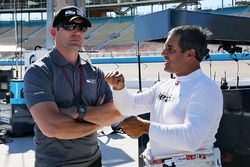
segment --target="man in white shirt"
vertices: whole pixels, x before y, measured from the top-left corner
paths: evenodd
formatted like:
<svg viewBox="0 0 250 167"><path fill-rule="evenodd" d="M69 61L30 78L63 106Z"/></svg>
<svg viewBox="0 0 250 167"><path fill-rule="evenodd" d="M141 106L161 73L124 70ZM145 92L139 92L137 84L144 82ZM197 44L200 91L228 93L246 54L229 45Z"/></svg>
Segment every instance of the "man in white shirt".
<svg viewBox="0 0 250 167"><path fill-rule="evenodd" d="M177 27L171 30L165 43L162 53L166 61L164 71L175 74L176 78L160 82L156 84L147 91L134 95L130 94L125 86L123 75L116 71L106 74L106 79L113 88L114 103L121 113L125 115L137 115L150 112L150 121L142 119L136 116L129 117L122 122L121 127L125 133L134 138L137 138L144 134L149 134L149 141L146 149L142 155L147 166L190 167L216 167L220 166L220 159L219 150L213 148L213 144L216 140L215 135L217 131L222 114L223 108L223 101L222 92L216 84L201 71L200 64L204 56L208 54L207 43L207 37L212 34L207 30L197 26L186 25Z"/></svg>

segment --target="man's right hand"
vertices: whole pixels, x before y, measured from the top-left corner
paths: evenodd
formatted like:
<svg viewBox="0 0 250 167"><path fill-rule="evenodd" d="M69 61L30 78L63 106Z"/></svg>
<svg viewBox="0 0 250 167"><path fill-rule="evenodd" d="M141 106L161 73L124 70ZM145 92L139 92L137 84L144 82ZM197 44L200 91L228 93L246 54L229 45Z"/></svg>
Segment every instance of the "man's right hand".
<svg viewBox="0 0 250 167"><path fill-rule="evenodd" d="M59 113L60 113L73 119L77 119L79 114L78 115L77 108L76 106L71 106L73 107L65 108L59 108Z"/></svg>
<svg viewBox="0 0 250 167"><path fill-rule="evenodd" d="M122 121L119 127L129 136L132 138L137 138L144 134L148 134L150 123L148 120L145 120L139 117L135 116L131 116Z"/></svg>
<svg viewBox="0 0 250 167"><path fill-rule="evenodd" d="M123 75L117 71L112 71L114 72L108 72L105 76L105 80L112 86L114 90L122 90L125 86L125 79Z"/></svg>

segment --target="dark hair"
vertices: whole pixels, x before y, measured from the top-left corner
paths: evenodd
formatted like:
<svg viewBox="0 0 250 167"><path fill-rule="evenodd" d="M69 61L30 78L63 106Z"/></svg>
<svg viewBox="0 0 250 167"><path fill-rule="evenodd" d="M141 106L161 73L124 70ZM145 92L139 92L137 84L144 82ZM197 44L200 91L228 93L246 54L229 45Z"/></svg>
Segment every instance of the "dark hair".
<svg viewBox="0 0 250 167"><path fill-rule="evenodd" d="M203 57L208 54L209 50L207 48L207 37L213 34L208 30L206 29L202 29L201 27L193 25L185 25L183 26L179 26L174 28L169 32L169 36L179 36L179 45L182 51L183 52L184 52L190 49L194 49L196 53L196 56L197 60L202 61Z"/></svg>

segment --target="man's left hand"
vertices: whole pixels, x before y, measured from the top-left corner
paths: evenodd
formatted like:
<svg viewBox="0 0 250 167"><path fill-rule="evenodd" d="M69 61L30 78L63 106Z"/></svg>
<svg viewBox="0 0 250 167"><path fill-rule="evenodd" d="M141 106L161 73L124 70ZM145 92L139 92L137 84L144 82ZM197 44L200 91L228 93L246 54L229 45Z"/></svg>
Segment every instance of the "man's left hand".
<svg viewBox="0 0 250 167"><path fill-rule="evenodd" d="M129 136L132 138L137 138L144 134L148 134L150 123L150 122L139 117L134 116L130 116L132 117L129 117L123 121L122 122L120 126L120 127L123 131L124 132Z"/></svg>

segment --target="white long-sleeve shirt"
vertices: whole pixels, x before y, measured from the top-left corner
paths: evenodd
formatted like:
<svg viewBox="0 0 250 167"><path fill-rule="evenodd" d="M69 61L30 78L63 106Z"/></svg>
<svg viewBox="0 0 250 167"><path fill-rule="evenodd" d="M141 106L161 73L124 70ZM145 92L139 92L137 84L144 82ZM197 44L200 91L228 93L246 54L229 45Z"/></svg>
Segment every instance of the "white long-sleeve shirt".
<svg viewBox="0 0 250 167"><path fill-rule="evenodd" d="M145 92L134 95L131 94L125 89L119 91L113 90L114 102L116 106L123 115L138 115L144 113L150 112L150 120L151 122L149 130L149 142L147 146L147 150L150 150L151 156L153 158L163 157L167 155L204 150L212 149L215 138L223 110L223 100L222 93L218 86L213 81L203 74L201 70L199 69L186 76L176 77L178 78L164 81L158 83Z"/></svg>

